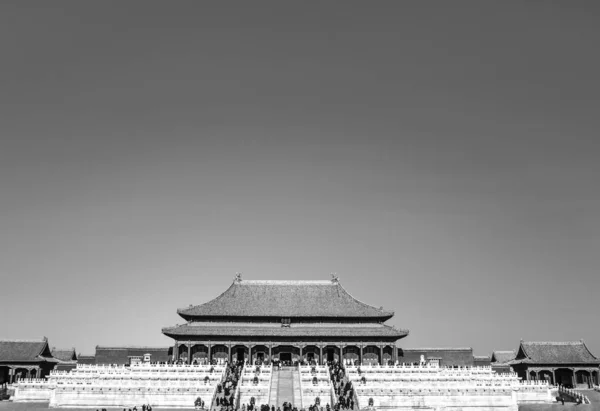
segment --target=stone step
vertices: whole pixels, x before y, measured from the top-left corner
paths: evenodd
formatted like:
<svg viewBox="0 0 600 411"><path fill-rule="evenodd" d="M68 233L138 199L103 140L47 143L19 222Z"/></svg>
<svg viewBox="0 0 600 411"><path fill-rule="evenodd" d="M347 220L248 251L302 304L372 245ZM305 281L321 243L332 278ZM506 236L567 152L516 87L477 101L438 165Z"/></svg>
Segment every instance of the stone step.
<svg viewBox="0 0 600 411"><path fill-rule="evenodd" d="M294 369L293 372L293 393L294 399L292 402L296 407L300 409L303 408L302 399L302 394L300 388L301 388L300 383L300 374L299 369Z"/></svg>
<svg viewBox="0 0 600 411"><path fill-rule="evenodd" d="M279 372L275 369L274 368L271 377L270 396L269 401L269 405L273 405L277 407L278 383L279 385Z"/></svg>
<svg viewBox="0 0 600 411"><path fill-rule="evenodd" d="M276 407L282 405L285 401L294 405L293 376L293 369L288 368L284 368L279 371L279 377L277 398L277 402Z"/></svg>

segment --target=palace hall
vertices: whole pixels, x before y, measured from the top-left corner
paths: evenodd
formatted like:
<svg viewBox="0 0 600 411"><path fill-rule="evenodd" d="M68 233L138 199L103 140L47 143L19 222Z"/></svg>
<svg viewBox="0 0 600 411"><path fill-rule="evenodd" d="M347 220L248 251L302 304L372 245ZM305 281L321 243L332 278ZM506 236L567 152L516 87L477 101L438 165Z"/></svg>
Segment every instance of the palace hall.
<svg viewBox="0 0 600 411"><path fill-rule="evenodd" d="M173 350L176 359L188 362L218 359L261 361L317 361L322 364L326 361L349 359L363 363L384 363L398 361L396 341L407 336L408 331L384 324L393 317L394 312L369 305L355 298L344 289L336 276L329 281L247 281L237 275L231 286L216 298L203 304L182 309L176 311L187 323L161 329L163 333L175 340Z"/></svg>

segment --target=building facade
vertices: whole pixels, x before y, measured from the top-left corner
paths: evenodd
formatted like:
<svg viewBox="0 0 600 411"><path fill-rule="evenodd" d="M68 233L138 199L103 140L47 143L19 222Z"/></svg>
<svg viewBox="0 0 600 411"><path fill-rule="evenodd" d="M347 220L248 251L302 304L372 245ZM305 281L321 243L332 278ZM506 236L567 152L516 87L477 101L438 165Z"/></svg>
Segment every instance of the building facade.
<svg viewBox="0 0 600 411"><path fill-rule="evenodd" d="M59 361L53 357L49 347L47 337L40 340L0 340L0 384L5 383L11 383L20 378L38 378L45 377L54 367Z"/></svg>
<svg viewBox="0 0 600 411"><path fill-rule="evenodd" d="M230 287L218 297L206 303L178 310L178 314L185 320L185 324L164 328L161 332L174 339L173 358L190 363L216 359L234 360L315 361L352 360L361 363L381 363L398 360L396 341L408 335L408 330L400 330L385 324L395 313L360 302L347 292L335 276L329 281L244 281L239 274Z"/></svg>
<svg viewBox="0 0 600 411"><path fill-rule="evenodd" d="M509 362L510 366L522 379L531 380L547 380L552 384L558 384L573 388L590 388L598 383L598 375L600 360L592 354L585 344L583 340L566 342L529 342L521 341L515 359Z"/></svg>

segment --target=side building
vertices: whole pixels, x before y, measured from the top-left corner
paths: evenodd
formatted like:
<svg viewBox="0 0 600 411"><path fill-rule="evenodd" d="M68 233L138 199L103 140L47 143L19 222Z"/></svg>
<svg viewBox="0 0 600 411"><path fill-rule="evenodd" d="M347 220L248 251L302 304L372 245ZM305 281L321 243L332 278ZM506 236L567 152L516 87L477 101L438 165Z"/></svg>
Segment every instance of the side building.
<svg viewBox="0 0 600 411"><path fill-rule="evenodd" d="M59 361L54 358L49 347L47 337L40 340L0 340L0 384L5 383L11 383L20 378L41 378L47 376L49 373Z"/></svg>
<svg viewBox="0 0 600 411"><path fill-rule="evenodd" d="M541 342L521 341L515 359L508 363L521 379L532 380L547 380L552 384L558 384L573 388L589 389L598 384L598 376L600 360L591 353L583 341L554 342Z"/></svg>
<svg viewBox="0 0 600 411"><path fill-rule="evenodd" d="M401 330L385 324L395 313L360 302L347 292L336 277L329 281L244 281L239 274L229 288L216 298L206 303L176 311L187 323L162 329L162 333L174 339L174 359L188 362L218 359L239 360L319 361L348 360L378 363L398 360L396 341L408 335L408 330Z"/></svg>
<svg viewBox="0 0 600 411"><path fill-rule="evenodd" d="M96 346L96 352L93 358L94 363L100 365L129 365L142 362L169 362L172 358L172 347L157 347L135 346Z"/></svg>

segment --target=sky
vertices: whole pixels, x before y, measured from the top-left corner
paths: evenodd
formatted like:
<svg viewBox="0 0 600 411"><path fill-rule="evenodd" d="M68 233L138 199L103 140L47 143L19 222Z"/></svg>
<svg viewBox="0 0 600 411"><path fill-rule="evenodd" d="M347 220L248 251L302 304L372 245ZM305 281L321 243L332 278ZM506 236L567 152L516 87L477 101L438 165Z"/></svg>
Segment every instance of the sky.
<svg viewBox="0 0 600 411"><path fill-rule="evenodd" d="M161 328L184 322L175 310L215 298L230 285L237 271L250 280L325 280L336 272L347 291L364 302L396 311L389 324L411 330L399 347L472 347L479 356L498 349L517 349L520 340L584 340L595 355L600 356L599 302L600 280L600 56L600 5L596 1L412 2L154 2L4 1L0 5L0 294L3 315L0 338L49 339L50 345L92 355L96 345L170 346L173 341L161 334Z"/></svg>

